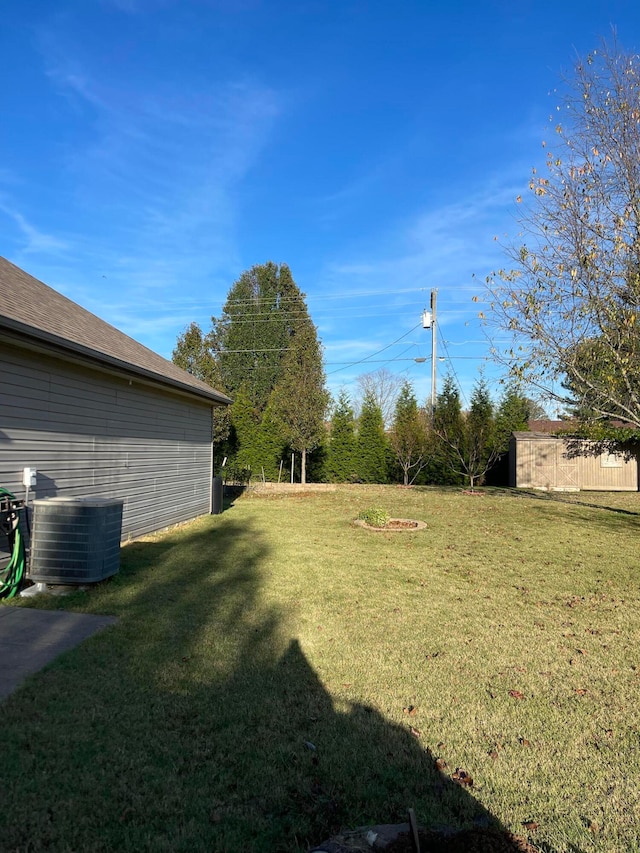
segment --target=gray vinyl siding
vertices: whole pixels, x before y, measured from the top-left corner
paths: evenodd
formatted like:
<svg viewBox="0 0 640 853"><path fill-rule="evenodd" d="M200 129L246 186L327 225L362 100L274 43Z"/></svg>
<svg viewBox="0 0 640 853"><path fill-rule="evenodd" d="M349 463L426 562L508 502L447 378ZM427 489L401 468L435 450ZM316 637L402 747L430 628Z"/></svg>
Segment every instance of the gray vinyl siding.
<svg viewBox="0 0 640 853"><path fill-rule="evenodd" d="M38 471L37 485L30 497L39 498L56 495L93 496L124 499L123 538L140 535L210 512L211 475L211 404L141 383L138 379L121 377L0 343L0 484L23 498L22 468L33 467Z"/></svg>

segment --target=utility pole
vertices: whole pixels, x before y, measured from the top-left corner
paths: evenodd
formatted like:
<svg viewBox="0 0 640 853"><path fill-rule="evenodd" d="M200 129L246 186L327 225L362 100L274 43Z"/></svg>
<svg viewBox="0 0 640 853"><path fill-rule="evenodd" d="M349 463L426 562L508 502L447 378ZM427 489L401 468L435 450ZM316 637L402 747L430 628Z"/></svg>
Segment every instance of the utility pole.
<svg viewBox="0 0 640 853"><path fill-rule="evenodd" d="M436 403L436 317L437 295L437 290L431 290L430 311L424 310L422 317L422 324L425 329L431 328L431 415L433 419L435 413Z"/></svg>
<svg viewBox="0 0 640 853"><path fill-rule="evenodd" d="M434 416L436 407L436 312L437 290L431 290L431 307L432 321L431 325L432 341L431 387L431 407L432 417Z"/></svg>

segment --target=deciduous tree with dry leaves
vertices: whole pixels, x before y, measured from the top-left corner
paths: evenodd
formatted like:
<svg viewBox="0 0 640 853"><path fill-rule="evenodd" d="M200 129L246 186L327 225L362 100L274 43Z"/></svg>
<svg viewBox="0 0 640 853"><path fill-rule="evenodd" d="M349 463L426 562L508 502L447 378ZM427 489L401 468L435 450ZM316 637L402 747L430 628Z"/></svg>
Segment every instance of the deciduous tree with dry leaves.
<svg viewBox="0 0 640 853"><path fill-rule="evenodd" d="M549 144L545 172L531 174L529 202L524 201L519 240L506 249L512 266L489 277L487 284L491 310L488 320L514 335L511 346L497 354L508 361L514 375L528 380L570 408L586 424L624 420L640 431L640 55L622 50L614 39L575 64L573 76L565 80L555 131L555 143Z"/></svg>

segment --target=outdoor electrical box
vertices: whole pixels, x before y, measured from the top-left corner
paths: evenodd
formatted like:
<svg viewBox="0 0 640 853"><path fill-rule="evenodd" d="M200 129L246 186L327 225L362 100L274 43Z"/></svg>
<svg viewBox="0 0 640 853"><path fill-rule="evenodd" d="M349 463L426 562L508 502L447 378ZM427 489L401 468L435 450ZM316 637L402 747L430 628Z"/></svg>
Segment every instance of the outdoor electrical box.
<svg viewBox="0 0 640 853"><path fill-rule="evenodd" d="M34 581L52 584L74 584L98 582L116 573L119 569L123 506L123 500L97 497L53 497L34 500L29 577Z"/></svg>
<svg viewBox="0 0 640 853"><path fill-rule="evenodd" d="M424 310L422 314L422 327L426 329L430 328L432 323L432 315L430 311Z"/></svg>
<svg viewBox="0 0 640 853"><path fill-rule="evenodd" d="M37 476L37 470L34 468L27 467L23 469L23 485L28 488L33 488L36 486Z"/></svg>

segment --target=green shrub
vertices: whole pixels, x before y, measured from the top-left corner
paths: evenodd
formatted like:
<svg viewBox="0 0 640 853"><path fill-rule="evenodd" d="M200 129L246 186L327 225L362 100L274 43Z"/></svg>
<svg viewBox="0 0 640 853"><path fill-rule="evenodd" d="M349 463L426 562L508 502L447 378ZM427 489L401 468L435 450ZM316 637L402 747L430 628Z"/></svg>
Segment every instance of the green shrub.
<svg viewBox="0 0 640 853"><path fill-rule="evenodd" d="M358 519L365 521L365 523L373 527L381 528L386 526L390 520L390 517L387 512L380 508L373 507L362 511L358 514Z"/></svg>

